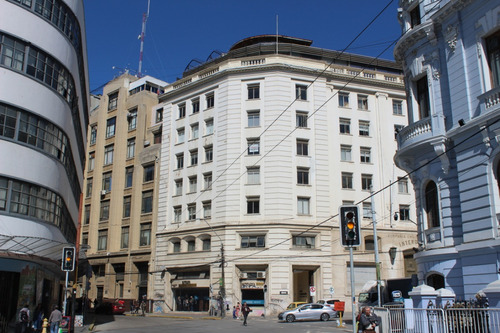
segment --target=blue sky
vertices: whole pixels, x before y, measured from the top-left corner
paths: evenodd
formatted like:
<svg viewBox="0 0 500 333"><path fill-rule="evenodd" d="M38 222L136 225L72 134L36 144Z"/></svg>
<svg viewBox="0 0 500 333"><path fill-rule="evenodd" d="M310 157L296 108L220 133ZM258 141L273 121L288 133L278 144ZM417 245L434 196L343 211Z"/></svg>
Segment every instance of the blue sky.
<svg viewBox="0 0 500 333"><path fill-rule="evenodd" d="M250 0L151 0L150 14L147 23L142 70L144 75L150 75L171 83L181 76L188 63L195 58L205 61L213 50L227 52L232 45L242 39L255 35L276 33L276 16L278 16L278 34L313 40L312 46L342 51L375 17L385 6L390 5L346 52L372 56L377 56L402 34L397 18L398 0ZM140 42L138 38L141 32L143 14L147 9L148 0L84 0L85 10L90 83L91 91L111 80L126 68L135 74L139 66ZM393 60L392 46L380 58Z"/></svg>

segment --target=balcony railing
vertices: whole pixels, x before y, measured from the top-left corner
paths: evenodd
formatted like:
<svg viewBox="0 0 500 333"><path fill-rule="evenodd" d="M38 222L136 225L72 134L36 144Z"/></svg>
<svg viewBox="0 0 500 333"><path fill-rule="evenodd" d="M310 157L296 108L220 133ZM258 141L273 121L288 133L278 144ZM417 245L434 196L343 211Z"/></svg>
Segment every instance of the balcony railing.
<svg viewBox="0 0 500 333"><path fill-rule="evenodd" d="M490 112L495 109L500 108L500 87L497 87L483 94L478 96L478 98L480 102L480 108L481 114L489 113Z"/></svg>
<svg viewBox="0 0 500 333"><path fill-rule="evenodd" d="M427 134L429 134L425 136L432 135L432 131L431 118L427 117L404 128L399 132L398 137L398 145L400 149L406 145L407 141L414 141L410 139L412 139Z"/></svg>

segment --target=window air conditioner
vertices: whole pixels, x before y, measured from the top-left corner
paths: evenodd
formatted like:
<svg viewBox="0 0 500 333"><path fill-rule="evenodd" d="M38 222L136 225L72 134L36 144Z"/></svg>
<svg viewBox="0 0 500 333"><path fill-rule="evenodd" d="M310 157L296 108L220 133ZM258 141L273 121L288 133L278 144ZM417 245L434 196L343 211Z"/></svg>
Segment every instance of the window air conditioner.
<svg viewBox="0 0 500 333"><path fill-rule="evenodd" d="M106 190L101 190L101 196L105 196L107 192Z"/></svg>
<svg viewBox="0 0 500 333"><path fill-rule="evenodd" d="M146 140L144 142L144 147L148 147L150 145L150 141Z"/></svg>
<svg viewBox="0 0 500 333"><path fill-rule="evenodd" d="M129 112L128 114L127 112L127 117L130 118L134 117L134 114Z"/></svg>
<svg viewBox="0 0 500 333"><path fill-rule="evenodd" d="M245 272L240 274L240 278L244 279L248 278L248 274Z"/></svg>
<svg viewBox="0 0 500 333"><path fill-rule="evenodd" d="M265 271L259 271L261 272L257 272L257 278L263 278L263 280L266 276L265 275Z"/></svg>

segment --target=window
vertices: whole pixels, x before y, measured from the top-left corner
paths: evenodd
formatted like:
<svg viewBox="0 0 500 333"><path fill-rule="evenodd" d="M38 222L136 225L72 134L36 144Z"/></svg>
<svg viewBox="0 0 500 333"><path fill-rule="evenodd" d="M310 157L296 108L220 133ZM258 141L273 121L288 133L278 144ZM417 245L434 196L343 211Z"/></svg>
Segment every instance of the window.
<svg viewBox="0 0 500 333"><path fill-rule="evenodd" d="M180 223L181 221L182 211L181 206L177 206L175 207L174 208L174 223Z"/></svg>
<svg viewBox="0 0 500 333"><path fill-rule="evenodd" d="M8 179L1 177L0 178L0 210L6 210L7 206L7 194L9 190L9 184Z"/></svg>
<svg viewBox="0 0 500 333"><path fill-rule="evenodd" d="M180 119L185 118L186 114L186 106L185 104L182 104L178 105L178 119Z"/></svg>
<svg viewBox="0 0 500 333"><path fill-rule="evenodd" d="M408 179L405 177L398 177L398 192L402 194L408 194Z"/></svg>
<svg viewBox="0 0 500 333"><path fill-rule="evenodd" d="M128 167L126 168L125 177L125 188L127 188L132 187L133 183L133 177L134 167Z"/></svg>
<svg viewBox="0 0 500 333"><path fill-rule="evenodd" d="M205 162L211 162L213 159L213 146L208 146L204 148L205 150Z"/></svg>
<svg viewBox="0 0 500 333"><path fill-rule="evenodd" d="M250 138L252 139L247 139L248 149L248 155L259 155L260 153L260 139L258 138Z"/></svg>
<svg viewBox="0 0 500 333"><path fill-rule="evenodd" d="M301 100L307 100L307 85L301 85L297 84L295 88L296 95L296 99Z"/></svg>
<svg viewBox="0 0 500 333"><path fill-rule="evenodd" d="M113 110L117 108L118 98L118 92L114 92L116 93L109 94L108 97L108 111L109 111Z"/></svg>
<svg viewBox="0 0 500 333"><path fill-rule="evenodd" d="M153 210L153 190L149 190L151 191L144 191L142 194L142 207L141 212L142 214L151 213Z"/></svg>
<svg viewBox="0 0 500 333"><path fill-rule="evenodd" d="M211 201L205 201L207 202L203 202L203 206L204 218L211 218Z"/></svg>
<svg viewBox="0 0 500 333"><path fill-rule="evenodd" d="M96 143L97 133L97 125L93 125L91 126L90 137L90 145L94 145Z"/></svg>
<svg viewBox="0 0 500 333"><path fill-rule="evenodd" d="M129 238L130 228L127 226L121 228L121 249L125 249L128 248L129 244Z"/></svg>
<svg viewBox="0 0 500 333"><path fill-rule="evenodd" d="M339 107L348 108L349 108L349 93L344 93L340 92L338 95Z"/></svg>
<svg viewBox="0 0 500 333"><path fill-rule="evenodd" d="M247 118L248 116L248 127L259 127L260 125L260 111L256 110L252 111L248 111Z"/></svg>
<svg viewBox="0 0 500 333"><path fill-rule="evenodd" d="M91 152L89 153L88 162L88 171L90 171L94 170L95 164L95 152Z"/></svg>
<svg viewBox="0 0 500 333"><path fill-rule="evenodd" d="M210 251L211 249L211 240L209 239L204 239L202 240L203 244L203 250L206 251Z"/></svg>
<svg viewBox="0 0 500 333"><path fill-rule="evenodd" d="M188 205L188 220L196 220L196 204L194 203Z"/></svg>
<svg viewBox="0 0 500 333"><path fill-rule="evenodd" d="M104 152L104 165L108 165L113 163L114 147L114 145L112 144L107 146L106 145Z"/></svg>
<svg viewBox="0 0 500 333"><path fill-rule="evenodd" d="M428 228L440 227L439 210L438 193L436 184L432 180L425 186L425 210L427 221Z"/></svg>
<svg viewBox="0 0 500 333"><path fill-rule="evenodd" d="M371 203L367 202L363 202L362 208L363 212L363 218L367 219L372 218L372 208Z"/></svg>
<svg viewBox="0 0 500 333"><path fill-rule="evenodd" d="M90 222L91 205L85 205L84 212L84 216L83 223L84 225L88 225Z"/></svg>
<svg viewBox="0 0 500 333"><path fill-rule="evenodd" d="M371 148L367 147L361 147L360 150L360 162L363 163L371 163Z"/></svg>
<svg viewBox="0 0 500 333"><path fill-rule="evenodd" d="M128 218L130 217L131 209L131 196L127 196L123 198L123 218Z"/></svg>
<svg viewBox="0 0 500 333"><path fill-rule="evenodd" d="M197 165L198 163L198 151L197 149L195 150L190 151L190 165L193 166Z"/></svg>
<svg viewBox="0 0 500 333"><path fill-rule="evenodd" d="M106 138L109 138L114 136L115 135L116 125L116 117L113 117L107 120L106 129Z"/></svg>
<svg viewBox="0 0 500 333"><path fill-rule="evenodd" d="M297 155L306 156L308 156L308 140L298 139L296 141L297 151Z"/></svg>
<svg viewBox="0 0 500 333"><path fill-rule="evenodd" d="M340 133L343 134L350 134L350 119L341 118L339 122L340 126Z"/></svg>
<svg viewBox="0 0 500 333"><path fill-rule="evenodd" d="M309 198L299 197L297 200L297 214L300 215L309 215L310 213L310 200Z"/></svg>
<svg viewBox="0 0 500 333"><path fill-rule="evenodd" d="M179 253L181 248L181 245L179 241L175 241L177 242L173 242L173 252L175 253Z"/></svg>
<svg viewBox="0 0 500 333"><path fill-rule="evenodd" d="M155 166L154 164L150 164L143 167L144 169L144 177L143 181L145 182L149 182L154 180Z"/></svg>
<svg viewBox="0 0 500 333"><path fill-rule="evenodd" d="M263 235L259 236L242 236L241 239L241 248L250 248L261 247L265 247L265 237L266 236Z"/></svg>
<svg viewBox="0 0 500 333"><path fill-rule="evenodd" d="M247 86L248 92L248 99L259 99L260 97L260 85L258 84L251 84Z"/></svg>
<svg viewBox="0 0 500 333"><path fill-rule="evenodd" d="M139 245L142 246L149 246L151 243L151 232L152 224L150 223L142 223L140 226L140 241Z"/></svg>
<svg viewBox="0 0 500 333"><path fill-rule="evenodd" d="M159 108L161 109L157 109L156 112L155 123L159 123L162 122L163 118L163 108Z"/></svg>
<svg viewBox="0 0 500 333"><path fill-rule="evenodd" d="M311 236L293 236L292 239L292 243L294 247L309 248L315 248L315 238L317 237Z"/></svg>
<svg viewBox="0 0 500 333"><path fill-rule="evenodd" d="M353 187L353 175L352 173L342 172L341 176L342 184L342 188L345 189L352 189Z"/></svg>
<svg viewBox="0 0 500 333"><path fill-rule="evenodd" d="M19 70L23 70L23 62L24 64L26 45L23 43L15 40L4 35L3 45L0 46L1 56L0 63L9 67ZM43 67L43 64L40 64L40 67ZM42 77L43 79L43 73L41 73ZM0 40L1 43L1 37Z"/></svg>
<svg viewBox="0 0 500 333"><path fill-rule="evenodd" d="M100 212L100 221L106 221L109 219L109 215L110 201L108 200L104 201L101 201Z"/></svg>
<svg viewBox="0 0 500 333"><path fill-rule="evenodd" d="M352 161L352 149L350 145L341 145L341 161Z"/></svg>
<svg viewBox="0 0 500 333"><path fill-rule="evenodd" d="M393 114L396 115L402 115L403 113L402 106L403 102L399 100L393 100L392 104L393 106Z"/></svg>
<svg viewBox="0 0 500 333"><path fill-rule="evenodd" d="M153 133L153 143L156 144L160 144L162 141L162 131L160 130Z"/></svg>
<svg viewBox="0 0 500 333"><path fill-rule="evenodd" d="M370 134L369 129L370 123L367 121L359 121L359 135L362 136L369 136Z"/></svg>
<svg viewBox="0 0 500 333"><path fill-rule="evenodd" d="M112 188L112 172L108 172L103 174L102 183L102 190L105 190L106 192L110 192Z"/></svg>
<svg viewBox="0 0 500 333"><path fill-rule="evenodd" d="M364 95L358 95L358 110L368 110L368 96Z"/></svg>
<svg viewBox="0 0 500 333"><path fill-rule="evenodd" d="M260 202L260 198L258 197L247 197L247 214L259 214L260 212L259 206Z"/></svg>
<svg viewBox="0 0 500 333"><path fill-rule="evenodd" d="M184 154L181 153L181 154L176 155L176 168L179 169L183 168L184 164Z"/></svg>
<svg viewBox="0 0 500 333"><path fill-rule="evenodd" d="M400 131L406 126L402 125L394 125L394 129L395 139L397 139L397 136Z"/></svg>
<svg viewBox="0 0 500 333"><path fill-rule="evenodd" d="M213 119L209 119L205 121L206 133L204 134L209 135L213 134L213 128L214 124Z"/></svg>
<svg viewBox="0 0 500 333"><path fill-rule="evenodd" d="M372 175L366 174L362 174L361 176L362 190L365 190L370 191L372 186Z"/></svg>
<svg viewBox="0 0 500 333"><path fill-rule="evenodd" d="M207 190L208 190L212 188L212 173L207 173L205 174L204 175L204 189Z"/></svg>
<svg viewBox="0 0 500 333"><path fill-rule="evenodd" d="M184 142L185 140L185 129L183 128L181 128L177 130L177 143L179 143L179 144Z"/></svg>
<svg viewBox="0 0 500 333"><path fill-rule="evenodd" d="M183 184L183 180L182 179L178 179L176 180L175 181L175 195L182 195Z"/></svg>
<svg viewBox="0 0 500 333"><path fill-rule="evenodd" d="M409 205L399 205L399 217L401 221L406 221L410 220L410 210Z"/></svg>
<svg viewBox="0 0 500 333"><path fill-rule="evenodd" d="M418 25L421 24L421 20L419 4L418 2L417 4L410 12L410 24L411 28L413 28Z"/></svg>
<svg viewBox="0 0 500 333"><path fill-rule="evenodd" d="M254 184L260 184L260 167L247 167L247 184L251 185Z"/></svg>
<svg viewBox="0 0 500 333"><path fill-rule="evenodd" d="M419 113L420 119L423 119L429 117L430 113L429 93L428 88L427 76L424 76L424 77L420 79L416 82L417 98L417 102Z"/></svg>
<svg viewBox="0 0 500 333"><path fill-rule="evenodd" d="M187 250L188 252L192 252L195 251L195 242L194 240L191 240L187 241Z"/></svg>
<svg viewBox="0 0 500 333"><path fill-rule="evenodd" d="M88 178L87 180L86 197L91 197L92 193L93 185L93 178Z"/></svg>
<svg viewBox="0 0 500 333"><path fill-rule="evenodd" d="M212 93L206 95L206 108L209 109L214 107L215 100L214 98L214 94Z"/></svg>
<svg viewBox="0 0 500 333"><path fill-rule="evenodd" d="M500 31L497 32L490 36L486 38L486 45L487 57L493 89L500 86Z"/></svg>
<svg viewBox="0 0 500 333"><path fill-rule="evenodd" d="M309 169L307 168L297 168L297 184L304 185L308 185L309 183Z"/></svg>
<svg viewBox="0 0 500 333"><path fill-rule="evenodd" d="M196 192L197 190L197 176L192 176L194 177L189 177L189 192L192 193Z"/></svg>
<svg viewBox="0 0 500 333"><path fill-rule="evenodd" d="M108 230L99 230L98 233L98 250L100 251L107 250L107 246Z"/></svg>
<svg viewBox="0 0 500 333"><path fill-rule="evenodd" d="M137 123L137 109L132 109L134 110L130 110L127 115L128 126L128 130L130 131L136 129Z"/></svg>
<svg viewBox="0 0 500 333"><path fill-rule="evenodd" d="M192 103L192 113L194 114L199 112L200 110L200 102L199 98L195 98L197 99L193 99L191 103Z"/></svg>
<svg viewBox="0 0 500 333"><path fill-rule="evenodd" d="M199 135L199 127L198 123L196 123L191 125L191 139L198 139Z"/></svg>
<svg viewBox="0 0 500 333"><path fill-rule="evenodd" d="M307 112L296 111L296 127L303 128L307 128L308 114Z"/></svg>
<svg viewBox="0 0 500 333"><path fill-rule="evenodd" d="M135 138L132 138L127 140L127 158L133 158L135 155Z"/></svg>
<svg viewBox="0 0 500 333"><path fill-rule="evenodd" d="M81 244L84 245L88 245L88 232L84 232L83 234L82 232L82 237Z"/></svg>

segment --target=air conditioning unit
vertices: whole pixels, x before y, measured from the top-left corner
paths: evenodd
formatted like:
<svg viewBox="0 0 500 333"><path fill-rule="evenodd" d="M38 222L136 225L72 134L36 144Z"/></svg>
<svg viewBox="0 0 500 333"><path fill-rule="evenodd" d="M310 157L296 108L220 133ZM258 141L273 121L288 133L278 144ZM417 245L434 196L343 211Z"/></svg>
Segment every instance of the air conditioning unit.
<svg viewBox="0 0 500 333"><path fill-rule="evenodd" d="M243 272L240 274L240 278L244 279L248 278L248 274L246 272Z"/></svg>
<svg viewBox="0 0 500 333"><path fill-rule="evenodd" d="M260 271L258 272L257 273L257 278L260 278L265 279L266 276L265 271Z"/></svg>
<svg viewBox="0 0 500 333"><path fill-rule="evenodd" d="M133 113L129 113L131 112L127 113L127 117L130 118L134 117L136 115Z"/></svg>
<svg viewBox="0 0 500 333"><path fill-rule="evenodd" d="M101 192L101 196L105 196L107 192L106 190L101 190L100 194Z"/></svg>
<svg viewBox="0 0 500 333"><path fill-rule="evenodd" d="M150 141L146 140L144 142L144 147L148 147L150 145Z"/></svg>

